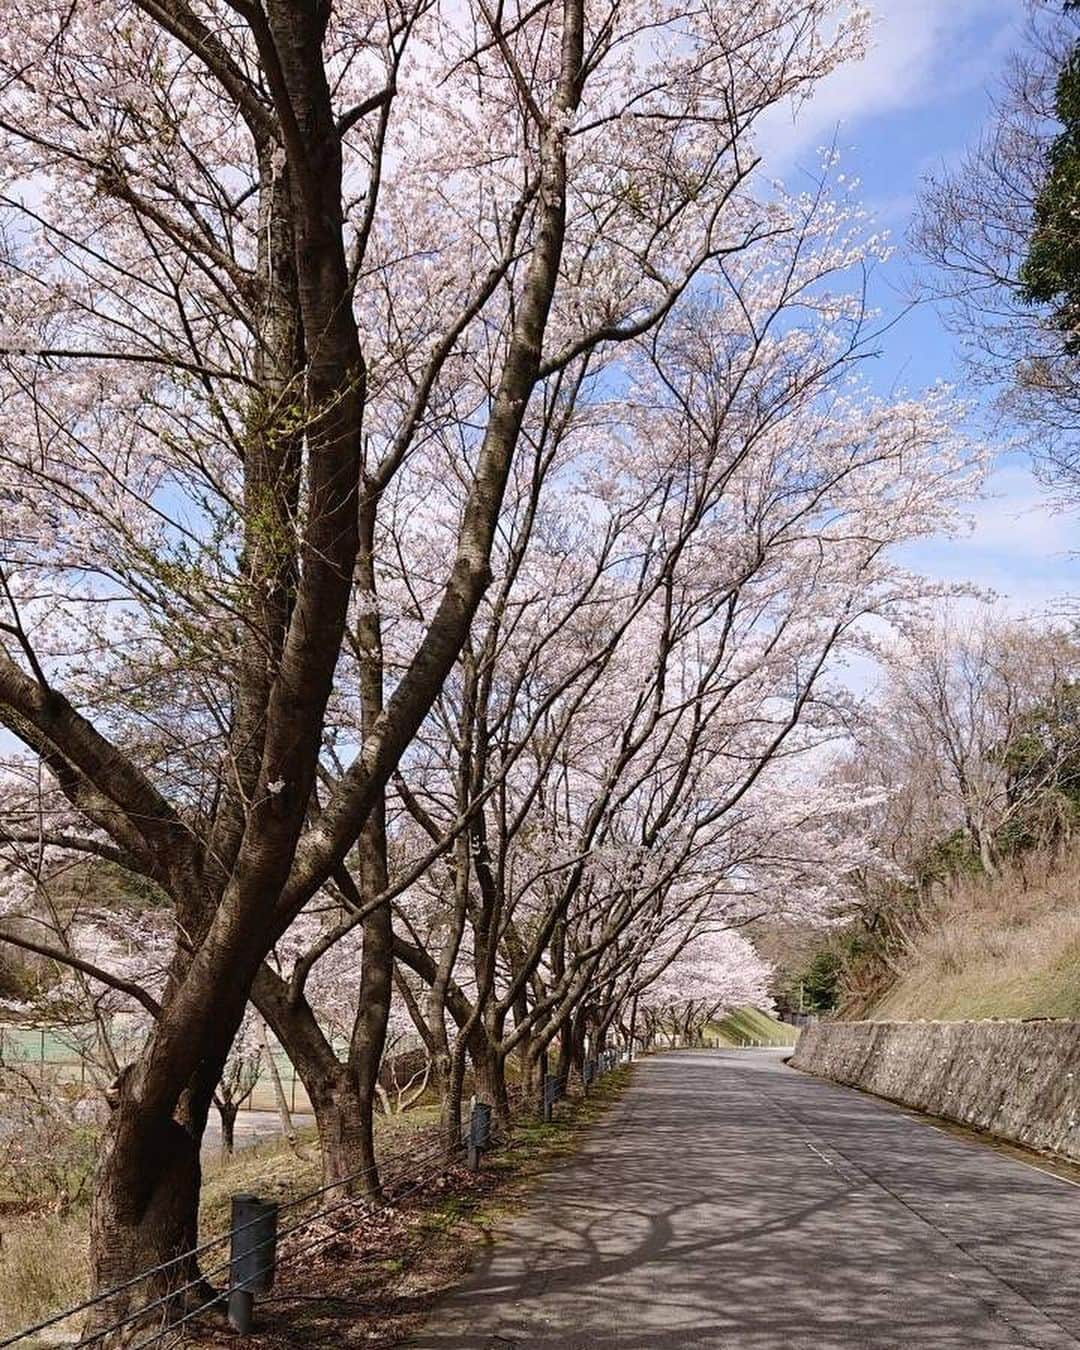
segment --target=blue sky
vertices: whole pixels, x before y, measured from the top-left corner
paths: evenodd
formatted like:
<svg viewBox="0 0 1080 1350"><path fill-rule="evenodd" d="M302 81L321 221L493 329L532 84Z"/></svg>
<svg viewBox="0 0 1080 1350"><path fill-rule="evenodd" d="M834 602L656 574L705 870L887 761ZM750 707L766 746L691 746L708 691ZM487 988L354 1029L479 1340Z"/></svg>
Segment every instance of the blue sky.
<svg viewBox="0 0 1080 1350"><path fill-rule="evenodd" d="M873 43L867 58L833 73L793 122L775 123L764 146L776 174L796 186L800 165L815 166L819 147L837 143L844 172L861 180L861 199L898 246L896 258L878 273L873 303L891 319L907 304L913 264L903 247L920 185L928 171L956 161L979 133L990 112L990 92L1010 52L1020 44L1025 7L1021 0L868 0L873 18ZM912 554L920 569L951 580L971 580L996 592L1008 608L1021 612L1053 610L1062 597L1080 590L1080 563L1068 552L1075 546L1075 521L1052 511L1021 454L1004 454L987 486L986 499L973 505L974 529L967 539L934 541ZM866 371L879 391L916 390L937 380L955 381L964 393L953 339L931 306L923 305L903 316L881 340L882 354Z"/></svg>

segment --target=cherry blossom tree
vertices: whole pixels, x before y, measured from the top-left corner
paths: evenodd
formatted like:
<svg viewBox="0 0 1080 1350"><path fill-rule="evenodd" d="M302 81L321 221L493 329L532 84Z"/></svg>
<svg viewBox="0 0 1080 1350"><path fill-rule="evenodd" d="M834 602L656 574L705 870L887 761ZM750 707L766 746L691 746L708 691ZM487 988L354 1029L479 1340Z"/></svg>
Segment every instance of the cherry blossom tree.
<svg viewBox="0 0 1080 1350"><path fill-rule="evenodd" d="M621 941L643 915L662 916L669 900L684 923L727 879L770 856L759 822L780 765L843 731L849 704L827 678L829 663L868 644L867 618L900 620L933 591L890 561L888 547L915 531L947 527L958 495L971 488L970 453L952 434L947 400L878 407L871 400L815 398L847 378L830 335L818 352L806 327L789 332L747 372L734 363L730 315L696 308L664 330L670 346L652 347L630 407L643 410L630 447L609 446L594 484L580 472L573 487L583 517L579 533L563 529L558 552L541 529L510 577L522 587L520 600L511 587L484 609L443 716L451 760L406 768L413 813L435 839L475 801L470 847L446 856L445 894L436 912L454 911L431 987L449 990L454 964L464 951L477 963L461 985L495 992L483 1014L465 1004L470 1036L480 1016L495 1067L520 1046L526 1078L597 982L615 987L606 956L634 966ZM424 938L414 933L401 957L422 975ZM624 551L632 570L611 562Z"/></svg>
<svg viewBox="0 0 1080 1350"><path fill-rule="evenodd" d="M0 53L5 212L0 460L5 511L0 720L49 771L69 803L173 908L174 952L152 1032L121 1078L95 1192L92 1254L97 1287L117 1285L194 1244L202 1127L255 977L277 940L354 850L372 903L385 888L384 791L451 672L487 585L502 498L534 391L588 363L593 377L626 345L659 326L705 267L718 267L778 228L767 200L753 191L752 125L768 108L801 96L860 44L864 18L827 0L710 6L544 4L519 11L407 1L386 7L137 0L116 10L48 3L8 25ZM377 589L389 539L381 521L403 485L425 480L427 445L441 435L459 446L463 494L441 553L389 558L425 595L401 664L385 670ZM389 1009L388 903L373 903L365 935L363 1091L370 1096ZM328 707L348 642L354 718L351 754L326 792L317 789ZM98 1306L90 1325L100 1327L155 1290L144 1281Z"/></svg>
<svg viewBox="0 0 1080 1350"><path fill-rule="evenodd" d="M692 945L685 947L663 966L660 974L640 992L642 1016L654 1037L664 1028L687 1044L699 1042L708 1024L732 1009L750 1005L770 1010L772 1003L769 988L771 969L744 935L729 929L701 935Z"/></svg>
<svg viewBox="0 0 1080 1350"><path fill-rule="evenodd" d="M972 454L949 430L955 412L945 397L887 407L856 395L849 379L863 318L857 297L815 290L872 254L874 245L850 235L858 220L823 192L788 205L787 250L769 242L774 271L758 283L728 267L734 298L673 311L664 346L644 349L617 425L632 438L610 438L595 403L582 410L572 391L537 408L524 427L530 449L518 462L524 479L508 499L497 584L484 602L460 665L395 783L396 795L441 856L415 884L427 899L398 906L397 958L430 986L417 1025L437 1060L448 1140L458 1139L460 1090L467 1052L484 1092L505 1108L502 1061L517 1048L528 1081L553 1037L581 1046L568 1024L575 1011L595 1017L597 982L614 995L658 930L635 920L664 896L674 897L666 922L687 924L703 901L681 869L717 881L773 854L754 823L775 776L761 774L841 730L851 708L822 675L829 661L869 642L861 623L869 616L897 620L934 591L890 562L886 550L908 532L948 528L956 500L972 487ZM630 824L632 809L651 799L655 817ZM605 994L600 1022L609 1024L620 1000ZM725 808L693 817L702 800Z"/></svg>
<svg viewBox="0 0 1080 1350"><path fill-rule="evenodd" d="M973 614L951 611L918 625L881 651L882 686L856 725L853 748L837 768L837 779L871 794L859 824L876 858L861 887L873 891L890 878L911 891L917 904L934 875L931 858L953 835L987 875L995 876L1010 835L1044 843L1070 837L1073 810L1069 797L1080 745L1074 707L1079 651L1070 631L980 607Z"/></svg>

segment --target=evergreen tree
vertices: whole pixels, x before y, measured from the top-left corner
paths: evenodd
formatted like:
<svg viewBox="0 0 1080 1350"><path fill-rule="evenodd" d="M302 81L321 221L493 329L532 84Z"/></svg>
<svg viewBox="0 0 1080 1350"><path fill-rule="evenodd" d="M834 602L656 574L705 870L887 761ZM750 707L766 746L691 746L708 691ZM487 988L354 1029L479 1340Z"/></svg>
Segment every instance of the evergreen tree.
<svg viewBox="0 0 1080 1350"><path fill-rule="evenodd" d="M1080 43L1074 43L1066 56L1056 83L1054 111L1063 128L1047 150L1047 175L1035 202L1032 237L1019 277L1023 298L1030 303L1053 305L1053 325L1065 333L1065 349L1072 354L1080 352ZM1080 0L1066 0L1065 11L1080 9Z"/></svg>

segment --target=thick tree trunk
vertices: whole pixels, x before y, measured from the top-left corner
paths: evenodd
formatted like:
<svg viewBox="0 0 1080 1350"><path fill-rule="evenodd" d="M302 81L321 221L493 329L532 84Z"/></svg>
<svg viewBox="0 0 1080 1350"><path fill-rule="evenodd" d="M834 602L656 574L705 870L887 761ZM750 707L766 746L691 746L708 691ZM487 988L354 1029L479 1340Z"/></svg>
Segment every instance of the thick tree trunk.
<svg viewBox="0 0 1080 1350"><path fill-rule="evenodd" d="M485 1030L481 1027L475 1029L470 1044L470 1053L476 1080L476 1090L478 1099L492 1106L495 1118L504 1126L510 1121L510 1107L505 1075L505 1056L493 1046Z"/></svg>
<svg viewBox="0 0 1080 1350"><path fill-rule="evenodd" d="M144 1131L137 1147L126 1147L110 1132L100 1166L91 1215L90 1249L94 1288L99 1291L120 1285L155 1267L167 1265L163 1270L102 1301L91 1310L83 1331L88 1335L102 1331L131 1316L132 1320L101 1341L102 1348L128 1345L207 1300L195 1260L173 1260L197 1245L197 1208L201 1177L197 1145L185 1128L170 1120L155 1130ZM175 1293L173 1298L139 1317L138 1309Z"/></svg>
<svg viewBox="0 0 1080 1350"><path fill-rule="evenodd" d="M185 1256L197 1246L199 1196L201 1184L200 1149L213 1092L227 1052L227 1044L220 1047L217 1060L205 1063L194 1081L182 1095L176 1118L153 1118L134 1093L134 1070L125 1070L109 1095L113 1111L103 1141L90 1217L90 1245L93 1288L98 1292L136 1282L98 1303L88 1314L85 1334L100 1334L121 1323L115 1331L101 1336L101 1350L125 1346L144 1338L150 1328L160 1327L211 1300L214 1292L200 1274L197 1258Z"/></svg>
<svg viewBox="0 0 1080 1350"><path fill-rule="evenodd" d="M344 1192L364 1195L372 1193L372 1185L377 1186L377 1177L370 1170L364 1142L370 1141L370 1131L356 1086L346 1067L335 1061L335 1070L311 1075L310 1080L301 1075L315 1114L321 1154L323 1185L334 1189L327 1190L327 1198L336 1199Z"/></svg>

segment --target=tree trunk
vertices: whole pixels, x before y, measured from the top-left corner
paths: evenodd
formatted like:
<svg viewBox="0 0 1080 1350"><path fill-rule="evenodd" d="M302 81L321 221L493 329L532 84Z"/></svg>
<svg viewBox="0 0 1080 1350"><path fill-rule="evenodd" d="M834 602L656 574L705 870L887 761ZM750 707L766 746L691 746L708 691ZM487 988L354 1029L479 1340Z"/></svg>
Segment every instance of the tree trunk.
<svg viewBox="0 0 1080 1350"><path fill-rule="evenodd" d="M445 1154L448 1159L454 1156L460 1149L463 1136L462 1103L465 1062L464 1054L458 1055L454 1054L450 1059L448 1076L441 1115L441 1129Z"/></svg>
<svg viewBox="0 0 1080 1350"><path fill-rule="evenodd" d="M197 1245L197 1208L201 1177L197 1146L186 1129L170 1120L154 1131L146 1131L136 1146L126 1147L110 1132L100 1166L91 1214L90 1239L93 1286L98 1292L124 1283L142 1272L168 1262ZM132 1321L100 1342L103 1347L124 1346L182 1315L184 1311L206 1301L195 1259L182 1261L102 1301L91 1310L83 1331L88 1335L101 1331L130 1316ZM142 1316L135 1315L139 1307L175 1292L175 1298Z"/></svg>
<svg viewBox="0 0 1080 1350"><path fill-rule="evenodd" d="M386 903L373 910L364 921L360 989L350 1042L348 1068L359 1110L357 1143L361 1173L358 1190L363 1194L377 1196L380 1189L375 1150L374 1129L378 1076L384 1050L393 989L393 940L391 907ZM361 864L361 893L365 905L385 890L387 882L385 818L385 801L382 797L366 824L360 840Z"/></svg>
<svg viewBox="0 0 1080 1350"><path fill-rule="evenodd" d="M370 1194L372 1185L377 1186L377 1176L368 1170L369 1164L364 1142L370 1141L370 1132L365 1121L365 1113L354 1081L347 1068L335 1060L334 1070L302 1078L315 1114L321 1154L323 1185L334 1188L326 1193L328 1199L337 1199L342 1193Z"/></svg>
<svg viewBox="0 0 1080 1350"><path fill-rule="evenodd" d="M182 1094L176 1118L153 1118L135 1094L133 1069L125 1071L109 1094L113 1112L103 1138L90 1217L91 1285L98 1292L137 1281L95 1305L88 1314L84 1334L98 1334L128 1318L132 1319L99 1341L102 1350L128 1345L212 1298L213 1290L201 1277L196 1257L184 1257L196 1247L201 1180L200 1149L210 1104L227 1052L227 1044L220 1047L218 1059L204 1063L196 1080ZM142 1315L138 1310L164 1297L169 1300ZM162 1265L167 1266L140 1281L135 1278Z"/></svg>
<svg viewBox="0 0 1080 1350"><path fill-rule="evenodd" d="M356 1084L348 1068L338 1058L305 998L290 999L287 984L266 964L260 970L252 990L253 1001L285 1049L305 1089L315 1114L322 1162L323 1185L347 1187L364 1194L364 1183L371 1179L365 1172L363 1108Z"/></svg>
<svg viewBox="0 0 1080 1350"><path fill-rule="evenodd" d="M533 1038L529 1043L529 1049L523 1076L526 1101L536 1113L543 1114L543 1095L545 1079L549 1070L547 1048L539 1039Z"/></svg>
<svg viewBox="0 0 1080 1350"><path fill-rule="evenodd" d="M505 1075L505 1056L493 1046L484 1028L478 1026L471 1037L470 1052L476 1079L478 1098L492 1106L495 1118L503 1125L509 1124L510 1108Z"/></svg>
<svg viewBox="0 0 1080 1350"><path fill-rule="evenodd" d="M568 1086L573 1057L572 1050L572 1031L568 1022L563 1025L558 1034L559 1050L556 1068L556 1077Z"/></svg>
<svg viewBox="0 0 1080 1350"><path fill-rule="evenodd" d="M280 1076L266 1033L265 1021L260 1024L260 1040L263 1059L272 1083L274 1095L283 1134L291 1146L295 1147L297 1136L289 1105L284 1092Z"/></svg>
<svg viewBox="0 0 1080 1350"><path fill-rule="evenodd" d="M221 1155L226 1158L233 1155L235 1147L235 1124L239 1109L239 1102L220 1100L216 1100L215 1105L219 1116L221 1136Z"/></svg>
<svg viewBox="0 0 1080 1350"><path fill-rule="evenodd" d="M579 1008L574 1014L571 1021L571 1058L572 1066L582 1081L584 1080L585 1046L587 1019L585 1008Z"/></svg>
<svg viewBox="0 0 1080 1350"><path fill-rule="evenodd" d="M993 879L999 875L999 871L992 834L987 830L980 827L977 831L977 839L981 865L986 875Z"/></svg>

